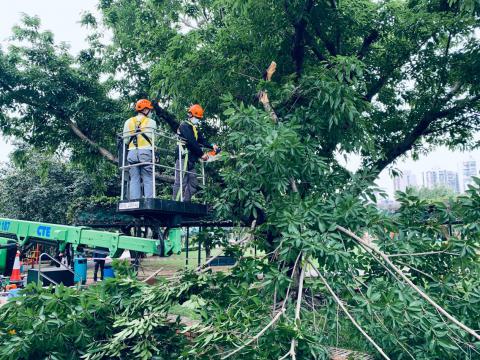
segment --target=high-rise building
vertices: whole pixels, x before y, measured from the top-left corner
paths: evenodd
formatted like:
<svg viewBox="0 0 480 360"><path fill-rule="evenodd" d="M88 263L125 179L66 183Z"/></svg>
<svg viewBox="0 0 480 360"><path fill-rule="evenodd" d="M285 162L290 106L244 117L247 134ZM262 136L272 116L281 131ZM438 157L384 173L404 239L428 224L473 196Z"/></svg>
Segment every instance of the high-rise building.
<svg viewBox="0 0 480 360"><path fill-rule="evenodd" d="M476 161L472 159L467 160L469 161L465 161L462 163L463 177L463 191L467 190L469 185L473 183L472 176L477 176L477 170Z"/></svg>
<svg viewBox="0 0 480 360"><path fill-rule="evenodd" d="M405 191L407 187L415 187L417 186L417 182L416 177L412 172L407 170L402 173L402 175L394 177L393 181L394 183L394 191Z"/></svg>
<svg viewBox="0 0 480 360"><path fill-rule="evenodd" d="M459 180L458 173L453 171L436 169L434 170L430 170L423 173L423 186L431 189L439 186L443 186L451 189L453 192L458 193L460 192Z"/></svg>
<svg viewBox="0 0 480 360"><path fill-rule="evenodd" d="M437 186L438 186L438 172L435 170L431 170L422 173L423 177L423 187L429 188L433 188Z"/></svg>
<svg viewBox="0 0 480 360"><path fill-rule="evenodd" d="M438 173L439 184L443 185L453 190L455 194L460 192L459 180L459 177L457 172L444 170L439 170Z"/></svg>

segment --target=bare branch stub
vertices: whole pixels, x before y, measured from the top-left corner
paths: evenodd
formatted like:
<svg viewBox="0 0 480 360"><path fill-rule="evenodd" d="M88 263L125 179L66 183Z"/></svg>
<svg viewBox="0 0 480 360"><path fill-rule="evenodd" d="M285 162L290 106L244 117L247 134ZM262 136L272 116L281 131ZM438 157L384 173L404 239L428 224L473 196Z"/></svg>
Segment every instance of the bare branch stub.
<svg viewBox="0 0 480 360"><path fill-rule="evenodd" d="M262 90L257 95L258 99L263 106L265 111L269 114L273 122L276 123L278 122L278 117L272 107L269 100L268 95L266 90ZM263 77L265 81L271 81L271 79L273 75L276 70L276 64L273 60L266 70Z"/></svg>

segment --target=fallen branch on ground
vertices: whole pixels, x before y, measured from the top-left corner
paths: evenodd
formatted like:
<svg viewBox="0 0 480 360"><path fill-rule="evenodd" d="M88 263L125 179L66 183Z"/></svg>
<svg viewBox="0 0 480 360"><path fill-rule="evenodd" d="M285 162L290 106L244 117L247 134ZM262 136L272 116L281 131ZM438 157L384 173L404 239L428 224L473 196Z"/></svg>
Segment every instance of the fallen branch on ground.
<svg viewBox="0 0 480 360"><path fill-rule="evenodd" d="M222 360L226 359L230 357L244 348L260 338L268 329L276 323L285 312L287 308L282 308L268 324L259 332L251 339L241 346L236 349L225 356L221 358Z"/></svg>
<svg viewBox="0 0 480 360"><path fill-rule="evenodd" d="M423 298L433 306L443 315L449 320L465 331L473 336L478 340L480 340L480 335L470 328L455 318L439 305L425 293L412 282L403 272L392 263L387 255L371 246L362 239L352 232L340 226L337 226L337 229L355 240L370 250L381 256L384 260L401 278Z"/></svg>
<svg viewBox="0 0 480 360"><path fill-rule="evenodd" d="M321 274L317 267L309 261L308 263L310 264L324 284L336 302L344 312L353 324L362 334L377 350L385 359L390 360L390 359L383 350L363 329L356 321L347 309L343 303L338 297L333 290L329 285L326 280Z"/></svg>

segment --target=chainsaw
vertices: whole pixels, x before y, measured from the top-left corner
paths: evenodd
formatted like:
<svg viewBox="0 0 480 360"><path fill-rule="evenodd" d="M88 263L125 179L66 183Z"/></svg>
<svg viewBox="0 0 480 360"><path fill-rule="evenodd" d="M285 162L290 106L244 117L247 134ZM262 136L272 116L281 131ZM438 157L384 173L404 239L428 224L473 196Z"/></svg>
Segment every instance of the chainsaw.
<svg viewBox="0 0 480 360"><path fill-rule="evenodd" d="M219 160L221 156L220 157L221 148L217 147L217 149L216 150L212 150L208 152L207 151L208 159L203 162L211 162Z"/></svg>

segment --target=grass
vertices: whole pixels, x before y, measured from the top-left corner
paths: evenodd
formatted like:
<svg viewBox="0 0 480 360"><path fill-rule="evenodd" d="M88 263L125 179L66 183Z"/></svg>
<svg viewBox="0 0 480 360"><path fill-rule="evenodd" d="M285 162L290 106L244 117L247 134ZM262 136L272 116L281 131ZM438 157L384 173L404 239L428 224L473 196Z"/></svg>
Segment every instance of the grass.
<svg viewBox="0 0 480 360"><path fill-rule="evenodd" d="M164 270L171 270L176 271L184 268L195 269L198 265L198 251L189 251L189 259L188 266L186 266L186 252L182 252L181 254L177 255L172 255L168 257L149 257L142 260L142 265L151 268L155 268L154 271L160 268L164 268ZM211 256L215 256L221 253L221 248L216 248L211 250ZM201 264L204 264L206 261L206 254L205 250L201 250Z"/></svg>
<svg viewBox="0 0 480 360"><path fill-rule="evenodd" d="M187 268L190 269L195 269L199 266L198 259L198 250L193 251L189 251L189 258L188 267L186 264L186 251L180 254L162 258L160 257L150 257L142 260L142 266L145 272L153 272L161 268L165 271L176 271ZM211 256L222 255L222 248L215 248L211 250ZM206 257L206 253L204 249L201 250L201 259L200 264L203 265L207 261ZM255 252L253 248L248 248L245 252L245 256L254 256ZM257 256L262 255L258 251Z"/></svg>
<svg viewBox="0 0 480 360"><path fill-rule="evenodd" d="M196 269L198 266L198 250L189 250L189 258L188 267L186 264L187 253L184 251L180 254L167 257L150 256L141 260L141 267L139 273L140 277L146 277L157 270L162 269L162 272L175 272L182 269ZM211 250L211 256L221 255L222 251L222 248L215 248ZM253 257L255 254L254 248L249 248L245 250L245 256L249 256ZM206 252L202 247L200 264L203 265L206 261ZM88 268L88 278L93 278L93 261ZM257 252L257 256L261 256L264 252Z"/></svg>

